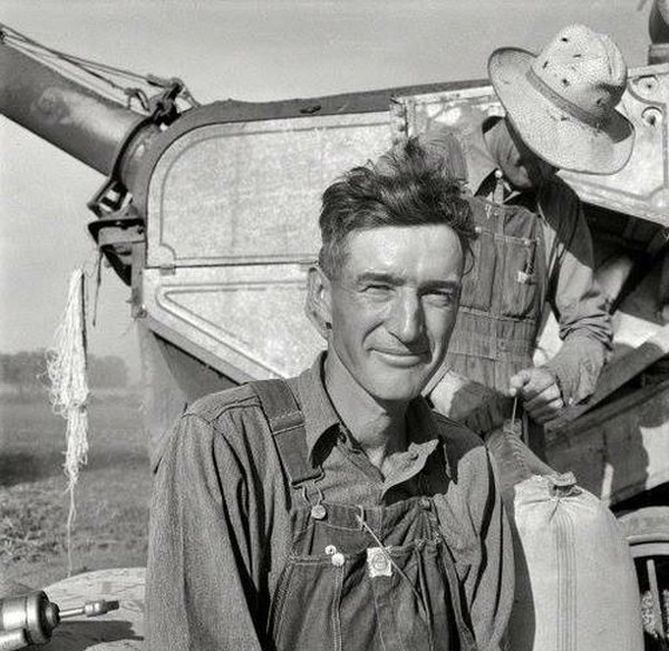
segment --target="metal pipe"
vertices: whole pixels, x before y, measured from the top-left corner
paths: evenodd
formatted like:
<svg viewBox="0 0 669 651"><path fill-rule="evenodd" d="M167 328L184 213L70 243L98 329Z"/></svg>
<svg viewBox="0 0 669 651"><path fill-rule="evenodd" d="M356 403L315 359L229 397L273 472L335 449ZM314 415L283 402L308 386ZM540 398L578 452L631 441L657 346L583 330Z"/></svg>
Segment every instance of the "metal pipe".
<svg viewBox="0 0 669 651"><path fill-rule="evenodd" d="M119 609L119 600L111 600L109 601L102 599L97 601L87 602L83 606L67 609L62 609L59 611L60 619L64 619L79 616L93 617L108 613L108 612Z"/></svg>
<svg viewBox="0 0 669 651"><path fill-rule="evenodd" d="M129 135L135 133L146 117L100 95L0 41L0 113L80 160L105 175L109 175L121 149ZM153 131L158 129L154 126L149 129Z"/></svg>

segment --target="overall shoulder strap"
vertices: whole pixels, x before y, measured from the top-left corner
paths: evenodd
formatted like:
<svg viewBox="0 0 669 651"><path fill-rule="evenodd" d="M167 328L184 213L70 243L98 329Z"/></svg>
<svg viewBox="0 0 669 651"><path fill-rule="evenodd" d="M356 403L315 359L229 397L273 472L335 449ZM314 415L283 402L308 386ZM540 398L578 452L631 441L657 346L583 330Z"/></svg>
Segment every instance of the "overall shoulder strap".
<svg viewBox="0 0 669 651"><path fill-rule="evenodd" d="M303 414L288 383L281 379L266 380L254 381L249 383L259 397L263 411L267 419L280 458L292 486L296 487L309 480L313 480L322 476L322 467L313 467L309 460Z"/></svg>
<svg viewBox="0 0 669 651"><path fill-rule="evenodd" d="M535 261L536 268L535 275L539 284L539 295L537 309L537 315L536 326L534 336L534 347L536 348L538 344L540 336L551 312L551 309L546 309L546 304L551 287L554 280L553 266L552 259L554 254L557 238L555 238L550 253L547 250L547 246L544 228L545 217L541 206L540 195L537 202L537 223Z"/></svg>

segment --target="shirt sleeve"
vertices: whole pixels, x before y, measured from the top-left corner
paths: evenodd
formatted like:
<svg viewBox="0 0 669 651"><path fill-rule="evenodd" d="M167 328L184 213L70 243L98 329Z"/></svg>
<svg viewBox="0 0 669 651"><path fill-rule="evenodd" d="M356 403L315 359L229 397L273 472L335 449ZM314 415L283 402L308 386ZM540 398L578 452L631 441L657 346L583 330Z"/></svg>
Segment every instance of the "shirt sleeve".
<svg viewBox="0 0 669 651"><path fill-rule="evenodd" d="M593 248L591 234L585 219L580 201L574 192L560 180L547 186L540 199L541 210L545 225L544 231L548 256L548 270L549 284L547 298L558 320L560 338L564 341L561 350L545 365L556 373L565 403L570 404L580 402L592 394L602 367L609 357L612 344L612 326L607 301L594 276Z"/></svg>
<svg viewBox="0 0 669 651"><path fill-rule="evenodd" d="M208 422L196 415L186 415L181 418L167 443L155 475L151 510L146 595L148 648L154 651L210 649L253 650L262 648L261 637L264 626L260 617L258 570L261 564L257 545L251 543L257 536L258 523L249 516L249 495L246 469L226 438Z"/></svg>
<svg viewBox="0 0 669 651"><path fill-rule="evenodd" d="M479 560L465 580L465 593L467 597L470 617L478 649L482 651L498 651L504 648L505 635L513 604L514 590L514 554L510 526L501 498L494 461L484 447L480 446L468 454L477 456L476 470L472 467L473 473L468 498L471 519L480 541L480 553Z"/></svg>

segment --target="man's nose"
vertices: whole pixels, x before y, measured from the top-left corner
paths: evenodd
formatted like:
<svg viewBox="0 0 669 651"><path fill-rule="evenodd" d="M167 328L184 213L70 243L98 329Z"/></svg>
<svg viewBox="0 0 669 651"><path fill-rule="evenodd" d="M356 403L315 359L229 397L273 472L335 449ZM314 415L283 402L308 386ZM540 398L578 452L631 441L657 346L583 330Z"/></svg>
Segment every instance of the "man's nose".
<svg viewBox="0 0 669 651"><path fill-rule="evenodd" d="M399 296L393 305L392 312L388 320L387 325L388 330L398 339L404 343L409 343L414 342L422 336L424 329L424 318L423 309L419 297L412 293L407 292Z"/></svg>

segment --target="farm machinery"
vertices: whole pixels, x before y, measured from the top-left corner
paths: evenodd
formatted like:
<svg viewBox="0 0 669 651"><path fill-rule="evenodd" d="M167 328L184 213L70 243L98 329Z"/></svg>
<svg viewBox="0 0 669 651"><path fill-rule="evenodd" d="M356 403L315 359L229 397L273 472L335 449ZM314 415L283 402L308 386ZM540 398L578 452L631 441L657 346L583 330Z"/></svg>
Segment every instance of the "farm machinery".
<svg viewBox="0 0 669 651"><path fill-rule="evenodd" d="M340 172L384 153L393 143L440 123L449 125L502 111L491 85L479 80L405 87L321 97L259 103L227 100L199 106L179 79L146 79L154 94L127 88L127 104L111 101L34 56L35 44L7 27L0 31L0 112L107 177L88 204L95 218L87 226L101 253L129 289L131 313L139 333L143 370L145 425L152 452L159 450L163 436L185 405L207 393L254 379L292 376L306 366L323 344L303 312L306 271L317 257L319 237L316 218L321 190ZM621 108L636 126L634 153L625 167L611 177L561 172L582 199L593 235L598 278L607 295L615 326L615 352L589 402L568 408L545 432L547 462L560 471L574 470L580 485L597 495L619 516L635 560L641 593L653 618L645 627L653 641L669 640L669 305L669 2L656 0L651 9L648 65L631 70ZM537 357L552 355L560 343L549 319L539 342ZM56 52L55 62L91 70L90 62Z"/></svg>

